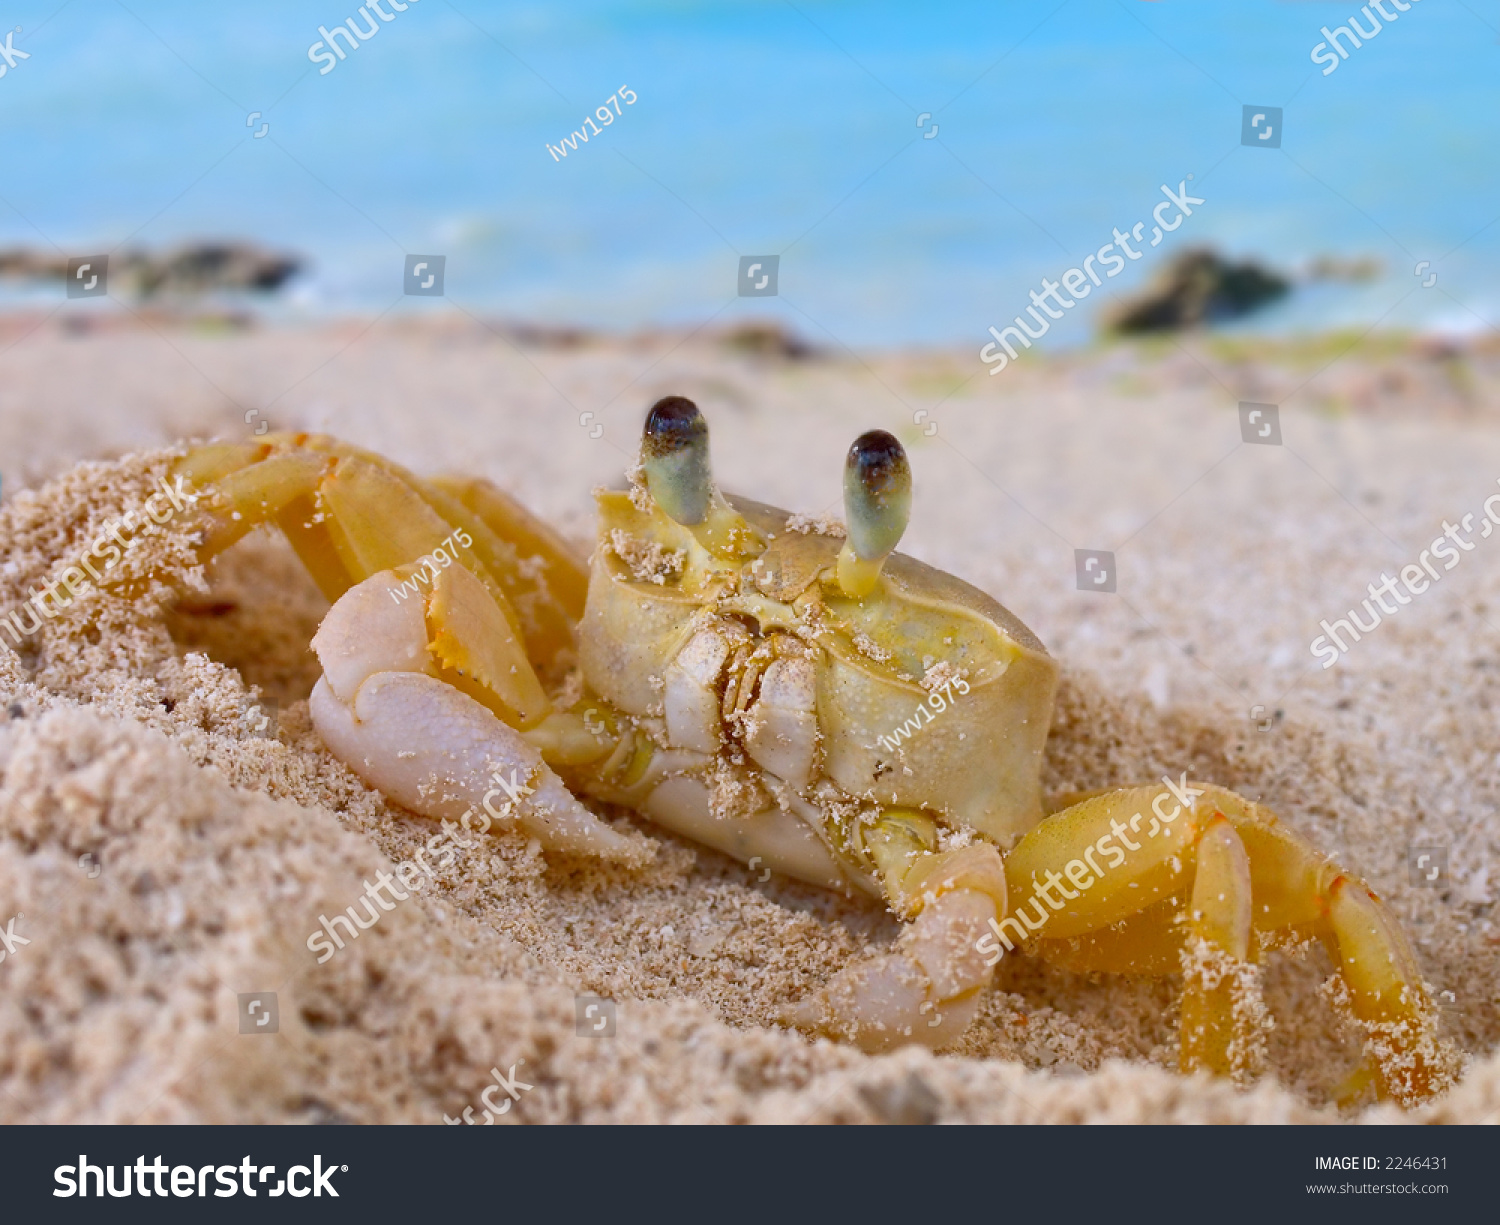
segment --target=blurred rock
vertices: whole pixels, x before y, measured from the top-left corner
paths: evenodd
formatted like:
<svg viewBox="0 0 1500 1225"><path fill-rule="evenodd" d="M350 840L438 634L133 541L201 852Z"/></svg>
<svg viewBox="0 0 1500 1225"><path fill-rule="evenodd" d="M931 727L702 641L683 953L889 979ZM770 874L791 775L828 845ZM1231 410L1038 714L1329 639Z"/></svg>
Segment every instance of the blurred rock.
<svg viewBox="0 0 1500 1225"><path fill-rule="evenodd" d="M742 324L722 333L722 344L731 349L760 356L796 360L814 357L817 352L815 348L795 333L778 322L761 321Z"/></svg>
<svg viewBox="0 0 1500 1225"><path fill-rule="evenodd" d="M220 291L274 292L303 268L301 257L266 250L249 243L229 242L190 243L157 255L141 251L129 251L110 257L109 271L112 291L124 290L142 299L160 294L193 296ZM0 279L27 281L66 280L68 256L47 254L24 248L0 251Z"/></svg>
<svg viewBox="0 0 1500 1225"><path fill-rule="evenodd" d="M249 244L233 243L204 243L185 246L156 259L143 256L133 266L129 254L125 260L125 272L136 277L143 297L157 292L202 293L218 290L242 290L273 293L302 268L302 261L298 257L266 251Z"/></svg>
<svg viewBox="0 0 1500 1225"><path fill-rule="evenodd" d="M1367 282L1376 279L1383 270L1383 264L1378 258L1370 256L1345 259L1334 256L1318 256L1307 265L1305 275L1308 280L1321 281Z"/></svg>
<svg viewBox="0 0 1500 1225"><path fill-rule="evenodd" d="M0 279L21 280L61 279L65 276L66 260L47 256L26 248L0 250Z"/></svg>
<svg viewBox="0 0 1500 1225"><path fill-rule="evenodd" d="M1112 313L1104 325L1109 332L1126 335L1179 329L1228 321L1245 315L1286 295L1292 286L1288 280L1252 261L1231 263L1209 248L1185 251L1163 270L1141 294Z"/></svg>

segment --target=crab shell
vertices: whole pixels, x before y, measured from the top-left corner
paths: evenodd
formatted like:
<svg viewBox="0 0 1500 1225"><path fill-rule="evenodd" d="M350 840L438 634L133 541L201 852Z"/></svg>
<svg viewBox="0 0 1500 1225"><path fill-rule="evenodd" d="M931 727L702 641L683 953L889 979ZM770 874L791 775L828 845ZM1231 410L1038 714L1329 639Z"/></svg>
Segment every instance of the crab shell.
<svg viewBox="0 0 1500 1225"><path fill-rule="evenodd" d="M668 747L714 753L737 742L764 773L789 784L805 798L826 781L853 799L930 812L951 828L973 830L1006 847L1042 819L1039 773L1057 681L1056 665L1036 636L996 600L958 579L896 552L889 556L876 589L861 601L845 597L832 574L842 540L790 525L789 512L739 497L728 499L768 544L758 556L735 563L713 555L640 493L598 491L599 535L579 637L581 667L587 687L620 709L656 728ZM725 678L723 650L710 630L726 618L746 627L753 641L780 629L810 646L762 673L757 697L738 725L717 718ZM912 719L925 702L929 716L894 752L879 742ZM967 681L966 696L935 697L945 678Z"/></svg>

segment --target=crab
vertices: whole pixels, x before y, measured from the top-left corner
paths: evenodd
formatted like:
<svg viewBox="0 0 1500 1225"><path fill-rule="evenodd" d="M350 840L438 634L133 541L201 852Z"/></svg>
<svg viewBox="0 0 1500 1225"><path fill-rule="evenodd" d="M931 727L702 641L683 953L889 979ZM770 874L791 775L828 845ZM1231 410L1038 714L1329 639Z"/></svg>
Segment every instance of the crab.
<svg viewBox="0 0 1500 1225"><path fill-rule="evenodd" d="M1447 1088L1459 1067L1409 945L1390 911L1365 882L1313 849L1260 804L1188 775L1072 797L1048 812L1039 781L1059 669L1036 636L988 594L894 550L909 520L912 472L900 442L881 430L861 435L845 459L843 526L720 493L710 471L707 424L692 401L670 396L651 407L627 489L597 491L598 540L587 567L563 538L488 481L419 478L386 459L319 434L197 445L176 462L176 471L202 491L200 553L207 561L262 524L278 526L332 604L311 643L323 670L309 698L310 719L329 750L389 800L427 818L522 829L550 850L640 866L655 852L648 836L604 821L585 800L621 805L686 838L797 880L883 902L907 924L887 953L853 963L781 1016L782 1024L878 1052L911 1042L941 1050L964 1035L1004 955L1020 952L1074 971L1182 977L1179 1067L1247 1081L1262 1070L1269 1017L1260 996L1266 953L1322 941L1337 968L1326 995L1365 1032L1363 1061L1344 1086L1345 1101L1369 1090L1409 1106Z"/></svg>

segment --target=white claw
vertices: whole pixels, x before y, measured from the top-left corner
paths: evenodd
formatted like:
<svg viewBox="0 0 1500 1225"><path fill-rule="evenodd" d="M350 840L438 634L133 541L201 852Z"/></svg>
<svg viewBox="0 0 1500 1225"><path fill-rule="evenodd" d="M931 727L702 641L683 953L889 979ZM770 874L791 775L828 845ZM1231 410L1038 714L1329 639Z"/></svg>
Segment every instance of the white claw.
<svg viewBox="0 0 1500 1225"><path fill-rule="evenodd" d="M401 581L395 573L388 570L352 587L331 606L310 643L334 693L344 703L352 702L359 687L376 672L436 673L428 653L424 612L425 596L420 593L397 601L392 594L401 589Z"/></svg>
<svg viewBox="0 0 1500 1225"><path fill-rule="evenodd" d="M387 571L352 588L330 610L312 644L325 670L308 701L313 724L329 749L365 781L396 802L428 817L459 820L472 810L478 828L487 829L491 818L517 823L546 847L639 866L652 858L652 846L644 837L619 835L578 802L530 743L478 702L429 673L420 600L397 606L388 597L397 577Z"/></svg>
<svg viewBox="0 0 1500 1225"><path fill-rule="evenodd" d="M855 964L840 972L826 987L785 1013L782 1020L800 1028L848 1040L874 1054L907 1044L919 1044L937 1050L959 1039L977 1012L982 988L990 979L990 971L975 948L996 912L989 896L961 888L941 896L928 905L904 933L895 952Z"/></svg>

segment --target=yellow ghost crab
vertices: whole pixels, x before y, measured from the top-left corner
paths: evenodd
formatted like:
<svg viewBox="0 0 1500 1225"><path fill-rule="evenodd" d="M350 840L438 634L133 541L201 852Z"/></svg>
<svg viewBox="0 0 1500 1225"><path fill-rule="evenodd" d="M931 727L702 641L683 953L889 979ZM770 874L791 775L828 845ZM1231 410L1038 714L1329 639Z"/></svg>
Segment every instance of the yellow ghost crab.
<svg viewBox="0 0 1500 1225"><path fill-rule="evenodd" d="M647 415L640 464L627 491L598 491L599 538L588 570L560 536L487 481L416 477L387 460L319 435L286 435L194 448L176 470L205 492L201 552L208 559L263 522L279 526L332 604L311 644L324 670L310 697L311 719L330 751L391 800L429 818L512 822L552 849L640 866L654 853L648 838L612 828L576 797L621 804L688 838L807 883L879 898L909 924L889 953L852 965L783 1015L784 1023L877 1051L910 1042L940 1049L963 1035L1004 952L1023 951L1073 971L1183 976L1179 1066L1247 1080L1259 1070L1269 1018L1259 999L1260 964L1267 950L1321 940L1338 970L1328 994L1366 1033L1364 1062L1343 1087L1348 1101L1366 1088L1409 1105L1447 1088L1458 1068L1405 936L1367 884L1312 849L1257 803L1186 777L1084 795L1048 815L1039 783L1058 670L1038 639L992 597L895 551L910 512L910 465L897 439L875 430L855 441L845 464L845 526L818 523L718 491L710 474L706 423L690 400L668 396Z"/></svg>

